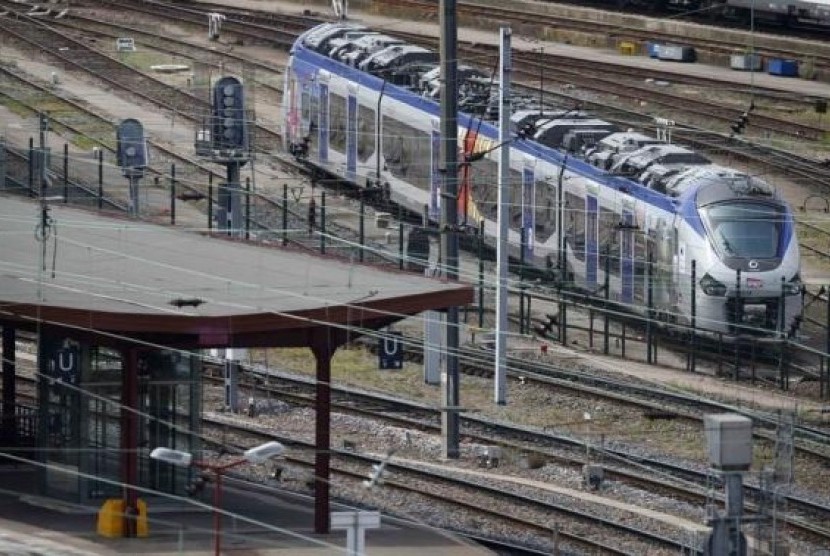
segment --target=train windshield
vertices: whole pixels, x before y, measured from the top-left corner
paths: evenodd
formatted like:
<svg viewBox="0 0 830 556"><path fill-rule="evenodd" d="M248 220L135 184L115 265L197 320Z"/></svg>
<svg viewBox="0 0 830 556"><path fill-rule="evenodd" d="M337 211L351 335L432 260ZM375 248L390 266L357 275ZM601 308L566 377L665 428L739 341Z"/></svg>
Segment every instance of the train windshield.
<svg viewBox="0 0 830 556"><path fill-rule="evenodd" d="M779 247L785 216L781 207L772 204L749 201L716 203L705 207L701 211L710 231L712 239L718 250L723 256L757 259L779 257Z"/></svg>

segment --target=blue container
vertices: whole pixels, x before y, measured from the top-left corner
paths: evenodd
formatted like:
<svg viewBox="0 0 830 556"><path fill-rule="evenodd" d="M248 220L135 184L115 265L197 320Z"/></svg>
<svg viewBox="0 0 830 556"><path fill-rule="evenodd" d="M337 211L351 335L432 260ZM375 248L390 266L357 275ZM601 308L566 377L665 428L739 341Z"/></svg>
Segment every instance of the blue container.
<svg viewBox="0 0 830 556"><path fill-rule="evenodd" d="M646 47L649 58L658 58L660 50L660 44L653 42L647 42Z"/></svg>
<svg viewBox="0 0 830 556"><path fill-rule="evenodd" d="M786 77L798 77L798 62L795 60L787 59L771 58L768 63L767 70L769 74Z"/></svg>

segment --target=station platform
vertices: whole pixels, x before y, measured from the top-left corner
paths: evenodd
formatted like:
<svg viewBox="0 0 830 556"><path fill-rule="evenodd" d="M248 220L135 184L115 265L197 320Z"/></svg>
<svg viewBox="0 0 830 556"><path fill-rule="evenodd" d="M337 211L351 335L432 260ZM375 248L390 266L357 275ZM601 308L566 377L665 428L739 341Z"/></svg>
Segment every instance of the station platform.
<svg viewBox="0 0 830 556"><path fill-rule="evenodd" d="M149 538L106 538L96 534L97 507L72 504L30 496L35 479L35 470L27 467L0 467L0 554L33 556L128 555L214 554L213 514L209 509L192 504L185 499L148 498ZM227 514L222 518L222 554L319 556L347 554L345 531L335 531L324 536L313 533L313 502L310 497L289 493L276 487L258 486L256 492L242 489L229 479L224 485L222 508ZM427 554L461 556L485 556L494 553L448 533L381 515L381 528L365 532L366 556L420 556ZM213 497L209 486L197 499L207 504ZM332 511L355 510L333 504Z"/></svg>

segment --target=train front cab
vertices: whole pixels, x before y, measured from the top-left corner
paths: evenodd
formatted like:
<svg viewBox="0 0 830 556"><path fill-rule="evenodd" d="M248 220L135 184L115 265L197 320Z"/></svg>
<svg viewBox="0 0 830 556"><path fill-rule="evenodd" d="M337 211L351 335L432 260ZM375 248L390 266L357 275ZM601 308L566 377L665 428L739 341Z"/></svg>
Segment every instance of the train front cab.
<svg viewBox="0 0 830 556"><path fill-rule="evenodd" d="M802 287L799 270L799 254L792 216L784 203L753 199L734 199L711 204L699 208L704 235L703 243L688 255L696 260L696 327L733 336L789 336L794 333L800 320Z"/></svg>

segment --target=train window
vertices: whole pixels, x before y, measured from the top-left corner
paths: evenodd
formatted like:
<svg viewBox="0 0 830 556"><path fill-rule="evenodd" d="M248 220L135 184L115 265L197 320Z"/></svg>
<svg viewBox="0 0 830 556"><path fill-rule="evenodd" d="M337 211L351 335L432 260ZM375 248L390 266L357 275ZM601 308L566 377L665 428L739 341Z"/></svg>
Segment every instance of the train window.
<svg viewBox="0 0 830 556"><path fill-rule="evenodd" d="M547 240L553 233L555 229L555 214L554 205L555 193L553 197L548 189L548 183L543 181L537 181L535 188L535 207L536 213L535 217L536 237L536 241L543 242Z"/></svg>
<svg viewBox="0 0 830 556"><path fill-rule="evenodd" d="M509 172L509 182L511 195L510 212L510 219L511 227L515 229L520 229L522 224L522 177L521 173L512 169Z"/></svg>
<svg viewBox="0 0 830 556"><path fill-rule="evenodd" d="M346 100L344 97L334 93L330 93L329 98L329 110L330 124L329 147L334 150L343 153L346 151L346 131L347 115Z"/></svg>
<svg viewBox="0 0 830 556"><path fill-rule="evenodd" d="M317 129L320 105L319 96L313 93L310 98L310 107L309 130L309 135L314 135Z"/></svg>
<svg viewBox="0 0 830 556"><path fill-rule="evenodd" d="M311 96L307 87L308 86L304 86L301 97L302 114L302 118L304 122L308 122L310 118L311 110L311 104L310 100Z"/></svg>
<svg viewBox="0 0 830 556"><path fill-rule="evenodd" d="M702 211L711 239L721 257L768 258L779 256L779 247L782 230L782 214L779 207L764 203L744 201L718 203L707 207Z"/></svg>
<svg viewBox="0 0 830 556"><path fill-rule="evenodd" d="M423 189L429 189L431 182L431 144L429 134L405 124L389 116L383 116L383 142L382 146L386 169L396 177L403 179Z"/></svg>
<svg viewBox="0 0 830 556"><path fill-rule="evenodd" d="M647 239L645 233L637 232L634 237L634 300L643 302L646 301L645 296L645 288L647 277Z"/></svg>
<svg viewBox="0 0 830 556"><path fill-rule="evenodd" d="M361 105L359 106L357 126L358 128L358 143L357 150L358 156L361 162L366 162L375 150L375 123L376 119L375 110Z"/></svg>
<svg viewBox="0 0 830 556"><path fill-rule="evenodd" d="M620 232L619 225L622 217L617 213L609 209L601 207L599 217L599 252L600 268L604 271L607 263L610 276L620 276L620 264L619 260L620 252Z"/></svg>
<svg viewBox="0 0 830 556"><path fill-rule="evenodd" d="M565 221L565 239L571 247L576 258L580 261L585 261L585 213L586 211L584 198L580 197L569 192L565 192L565 199L564 215Z"/></svg>
<svg viewBox="0 0 830 556"><path fill-rule="evenodd" d="M485 157L485 158L472 164L470 168L472 185L473 197L479 208L483 214L488 215L492 219L496 219L498 210L497 201L498 189L497 185L498 175L498 165L496 162Z"/></svg>

